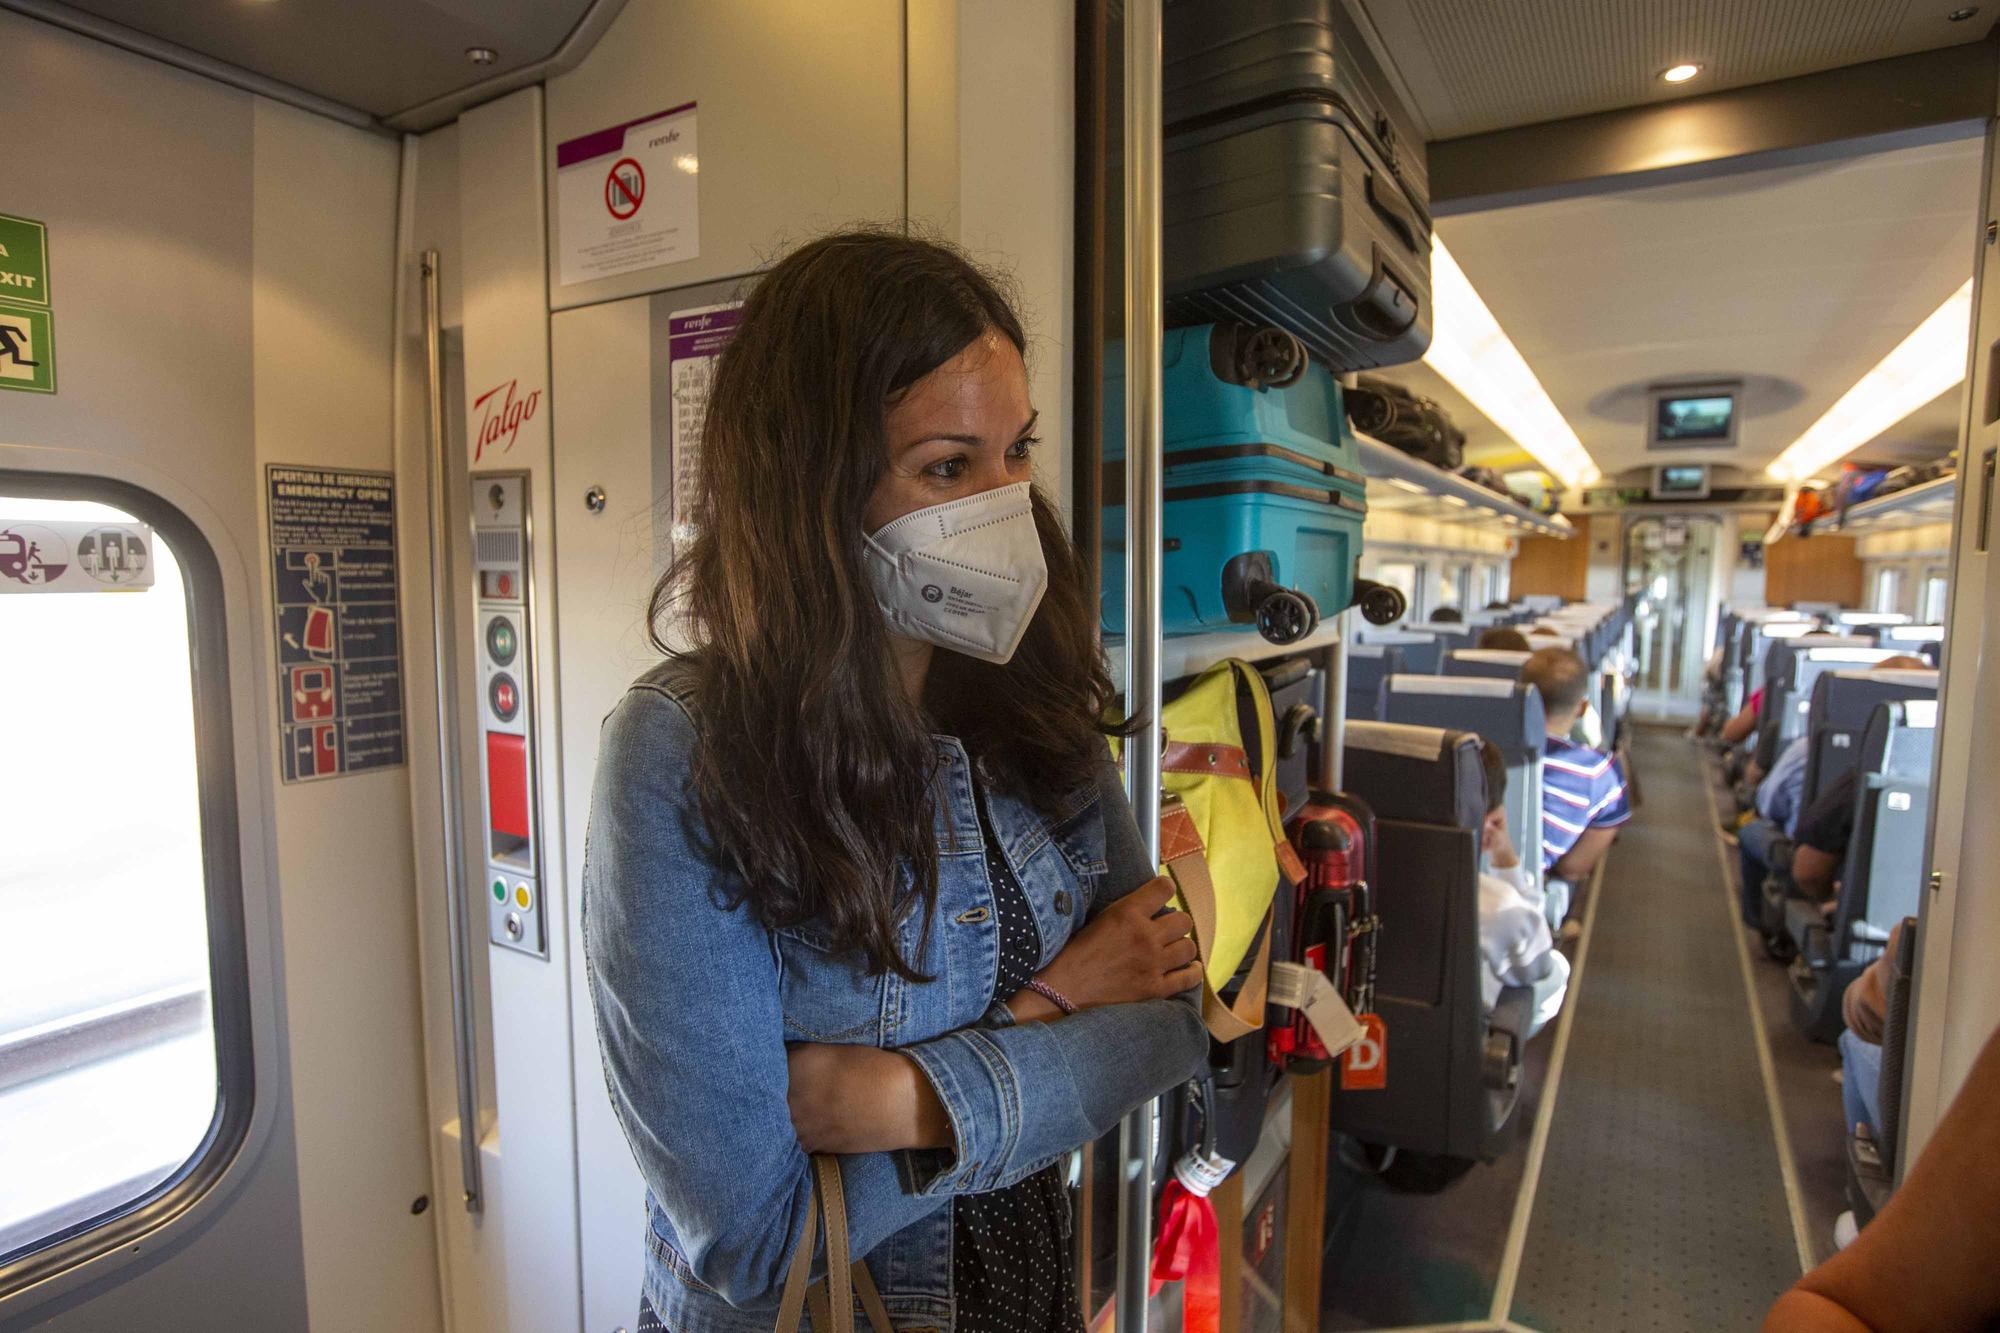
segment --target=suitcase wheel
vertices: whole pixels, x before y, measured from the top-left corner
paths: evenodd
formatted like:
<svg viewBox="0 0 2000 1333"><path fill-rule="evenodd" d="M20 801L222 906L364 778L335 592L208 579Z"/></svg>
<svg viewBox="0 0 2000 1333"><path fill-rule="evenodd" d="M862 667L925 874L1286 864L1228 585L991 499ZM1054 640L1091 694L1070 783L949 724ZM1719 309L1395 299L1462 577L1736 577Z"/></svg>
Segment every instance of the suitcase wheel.
<svg viewBox="0 0 2000 1333"><path fill-rule="evenodd" d="M1298 382L1304 375L1308 364L1308 353L1303 343L1293 334L1275 327L1259 327L1230 323L1218 323L1211 335L1211 370L1223 381L1257 390L1286 388Z"/></svg>
<svg viewBox="0 0 2000 1333"><path fill-rule="evenodd" d="M1369 580L1355 580L1357 602L1365 619L1375 625L1389 625L1402 618L1407 609L1407 600L1401 590L1393 586Z"/></svg>
<svg viewBox="0 0 2000 1333"><path fill-rule="evenodd" d="M1319 613L1312 599L1304 593L1288 589L1278 589L1268 594L1257 606L1256 621L1260 634L1269 642L1282 645L1296 642L1310 634L1319 624Z"/></svg>

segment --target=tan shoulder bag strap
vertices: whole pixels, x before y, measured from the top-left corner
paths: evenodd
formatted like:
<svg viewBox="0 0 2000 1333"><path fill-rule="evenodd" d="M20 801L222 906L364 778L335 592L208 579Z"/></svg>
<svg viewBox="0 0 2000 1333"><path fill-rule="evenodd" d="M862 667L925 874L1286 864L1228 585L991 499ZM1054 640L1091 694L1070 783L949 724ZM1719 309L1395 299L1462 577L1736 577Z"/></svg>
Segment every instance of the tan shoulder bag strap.
<svg viewBox="0 0 2000 1333"><path fill-rule="evenodd" d="M798 1333L805 1305L810 1302L815 1333L853 1333L853 1302L857 1289L874 1333L894 1333L879 1293L864 1262L851 1261L843 1182L837 1157L823 1154L812 1157L815 1183L810 1195L807 1221L791 1260L781 1298L776 1333ZM828 1278L808 1286L811 1261L815 1249L819 1218L825 1214Z"/></svg>
<svg viewBox="0 0 2000 1333"><path fill-rule="evenodd" d="M1194 924L1192 931L1203 968L1203 1019L1213 1037L1226 1043L1263 1027L1268 988L1271 933L1268 918L1250 971L1232 1006L1211 988L1205 970L1217 929L1217 908L1215 891L1199 833L1179 796L1165 795L1161 806L1161 857Z"/></svg>

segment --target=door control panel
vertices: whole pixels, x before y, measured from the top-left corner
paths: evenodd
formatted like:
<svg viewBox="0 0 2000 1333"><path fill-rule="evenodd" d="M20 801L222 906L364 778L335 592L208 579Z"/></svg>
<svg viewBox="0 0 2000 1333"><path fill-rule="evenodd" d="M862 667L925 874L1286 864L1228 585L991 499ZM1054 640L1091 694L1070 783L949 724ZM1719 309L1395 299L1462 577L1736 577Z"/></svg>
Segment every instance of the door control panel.
<svg viewBox="0 0 2000 1333"><path fill-rule="evenodd" d="M482 473L471 478L473 565L475 571L481 790L480 815L485 856L478 896L486 903L490 943L545 958L548 951L542 892L530 632L534 620L527 473Z"/></svg>

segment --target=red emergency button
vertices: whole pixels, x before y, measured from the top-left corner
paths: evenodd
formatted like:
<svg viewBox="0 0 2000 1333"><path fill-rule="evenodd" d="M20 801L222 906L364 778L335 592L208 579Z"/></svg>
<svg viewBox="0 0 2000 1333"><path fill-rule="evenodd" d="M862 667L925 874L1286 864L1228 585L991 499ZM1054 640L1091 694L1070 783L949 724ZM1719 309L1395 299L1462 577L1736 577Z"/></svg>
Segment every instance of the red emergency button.
<svg viewBox="0 0 2000 1333"><path fill-rule="evenodd" d="M513 678L504 671L494 676L489 686L489 702L495 717L504 722L510 722L516 717L520 706L518 688Z"/></svg>
<svg viewBox="0 0 2000 1333"><path fill-rule="evenodd" d="M502 572L497 577L497 587L499 595L503 597L511 597L513 593L512 577L510 573Z"/></svg>

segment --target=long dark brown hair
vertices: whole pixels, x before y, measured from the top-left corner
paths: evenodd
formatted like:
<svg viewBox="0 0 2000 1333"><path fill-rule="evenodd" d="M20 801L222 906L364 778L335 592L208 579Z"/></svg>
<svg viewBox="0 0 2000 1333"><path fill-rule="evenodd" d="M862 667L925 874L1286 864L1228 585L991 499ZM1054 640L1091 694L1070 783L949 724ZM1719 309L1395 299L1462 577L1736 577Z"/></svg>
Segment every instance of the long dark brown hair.
<svg viewBox="0 0 2000 1333"><path fill-rule="evenodd" d="M884 417L897 398L991 329L1026 351L1021 323L997 282L953 247L899 233L864 229L829 235L794 250L758 281L716 369L702 434L693 537L654 588L650 612L655 644L669 653L660 622L677 615L690 641L698 726L690 780L715 853L737 878L724 903L744 903L769 928L815 923L836 950L863 954L871 972L923 977L898 946L898 922L917 900L927 942L937 897L938 856L932 825L933 729L958 736L996 784L1045 810L1089 781L1102 758L1112 689L1098 643L1085 568L1052 507L1036 492L1033 511L1049 569L1049 587L1013 660L1001 667L942 649L934 655L921 710L906 698L862 559L863 511L888 461Z"/></svg>

